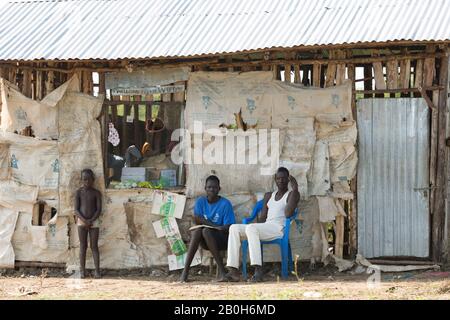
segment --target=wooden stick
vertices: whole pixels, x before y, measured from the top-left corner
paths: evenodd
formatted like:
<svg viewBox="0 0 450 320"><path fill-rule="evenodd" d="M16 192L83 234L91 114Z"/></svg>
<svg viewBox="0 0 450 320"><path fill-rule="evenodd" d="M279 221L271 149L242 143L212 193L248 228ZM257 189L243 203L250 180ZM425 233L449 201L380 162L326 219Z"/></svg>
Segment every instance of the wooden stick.
<svg viewBox="0 0 450 320"><path fill-rule="evenodd" d="M419 87L418 90L421 93L422 97L423 98L424 98L428 106L431 110L437 110L437 108L433 103L427 94L425 90L421 87Z"/></svg>

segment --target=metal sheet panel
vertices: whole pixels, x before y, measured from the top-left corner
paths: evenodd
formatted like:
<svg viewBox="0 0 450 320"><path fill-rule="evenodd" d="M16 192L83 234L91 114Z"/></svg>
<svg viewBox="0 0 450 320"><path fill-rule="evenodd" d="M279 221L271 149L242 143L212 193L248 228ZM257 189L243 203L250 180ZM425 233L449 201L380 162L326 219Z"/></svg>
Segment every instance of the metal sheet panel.
<svg viewBox="0 0 450 320"><path fill-rule="evenodd" d="M429 110L423 98L414 98L384 99L361 99L357 102L359 145L358 185L358 252L367 258L395 256L428 257L430 229L429 220L429 190L414 191L418 188L427 188L429 184Z"/></svg>
<svg viewBox="0 0 450 320"><path fill-rule="evenodd" d="M6 3L0 2L0 54L0 60L19 60L118 59L174 57L187 57L300 46L348 44L405 40L418 41L437 41L450 40L450 1L446 0L264 0L88 0L79 1L71 0L63 1L49 0L45 1L17 1Z"/></svg>

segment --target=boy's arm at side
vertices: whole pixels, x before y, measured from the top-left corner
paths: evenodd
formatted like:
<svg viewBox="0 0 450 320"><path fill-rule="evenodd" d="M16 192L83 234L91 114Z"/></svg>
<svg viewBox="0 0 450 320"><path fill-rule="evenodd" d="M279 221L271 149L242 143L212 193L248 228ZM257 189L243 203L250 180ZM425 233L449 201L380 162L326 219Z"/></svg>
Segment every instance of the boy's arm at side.
<svg viewBox="0 0 450 320"><path fill-rule="evenodd" d="M100 191L97 190L96 203L96 207L97 209L92 218L88 220L88 221L92 223L93 222L99 217L102 211L102 197Z"/></svg>
<svg viewBox="0 0 450 320"><path fill-rule="evenodd" d="M87 223L87 221L85 217L84 217L80 211L80 195L79 190L77 190L75 200L75 215L85 223Z"/></svg>

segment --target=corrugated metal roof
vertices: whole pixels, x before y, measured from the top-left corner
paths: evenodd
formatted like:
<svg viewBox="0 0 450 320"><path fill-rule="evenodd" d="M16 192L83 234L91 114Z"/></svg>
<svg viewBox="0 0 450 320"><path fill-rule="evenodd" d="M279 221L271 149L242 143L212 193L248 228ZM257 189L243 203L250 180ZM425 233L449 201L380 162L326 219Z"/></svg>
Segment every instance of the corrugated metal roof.
<svg viewBox="0 0 450 320"><path fill-rule="evenodd" d="M0 5L0 60L69 59L110 59L133 58L185 57L284 47L395 41L399 40L426 41L450 40L450 0L442 0L242 0L88 0L80 1L70 0L66 1L44 1L12 2Z"/></svg>

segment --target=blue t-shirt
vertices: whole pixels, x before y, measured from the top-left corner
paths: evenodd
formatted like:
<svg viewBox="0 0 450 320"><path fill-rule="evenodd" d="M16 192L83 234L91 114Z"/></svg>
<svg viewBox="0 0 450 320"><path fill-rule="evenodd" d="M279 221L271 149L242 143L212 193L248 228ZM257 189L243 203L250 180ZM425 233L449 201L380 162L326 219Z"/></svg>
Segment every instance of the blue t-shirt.
<svg viewBox="0 0 450 320"><path fill-rule="evenodd" d="M235 224L235 218L232 205L230 201L222 196L217 202L210 204L208 201L206 196L201 196L196 200L194 208L194 215L202 217L216 225L223 226L221 225Z"/></svg>

